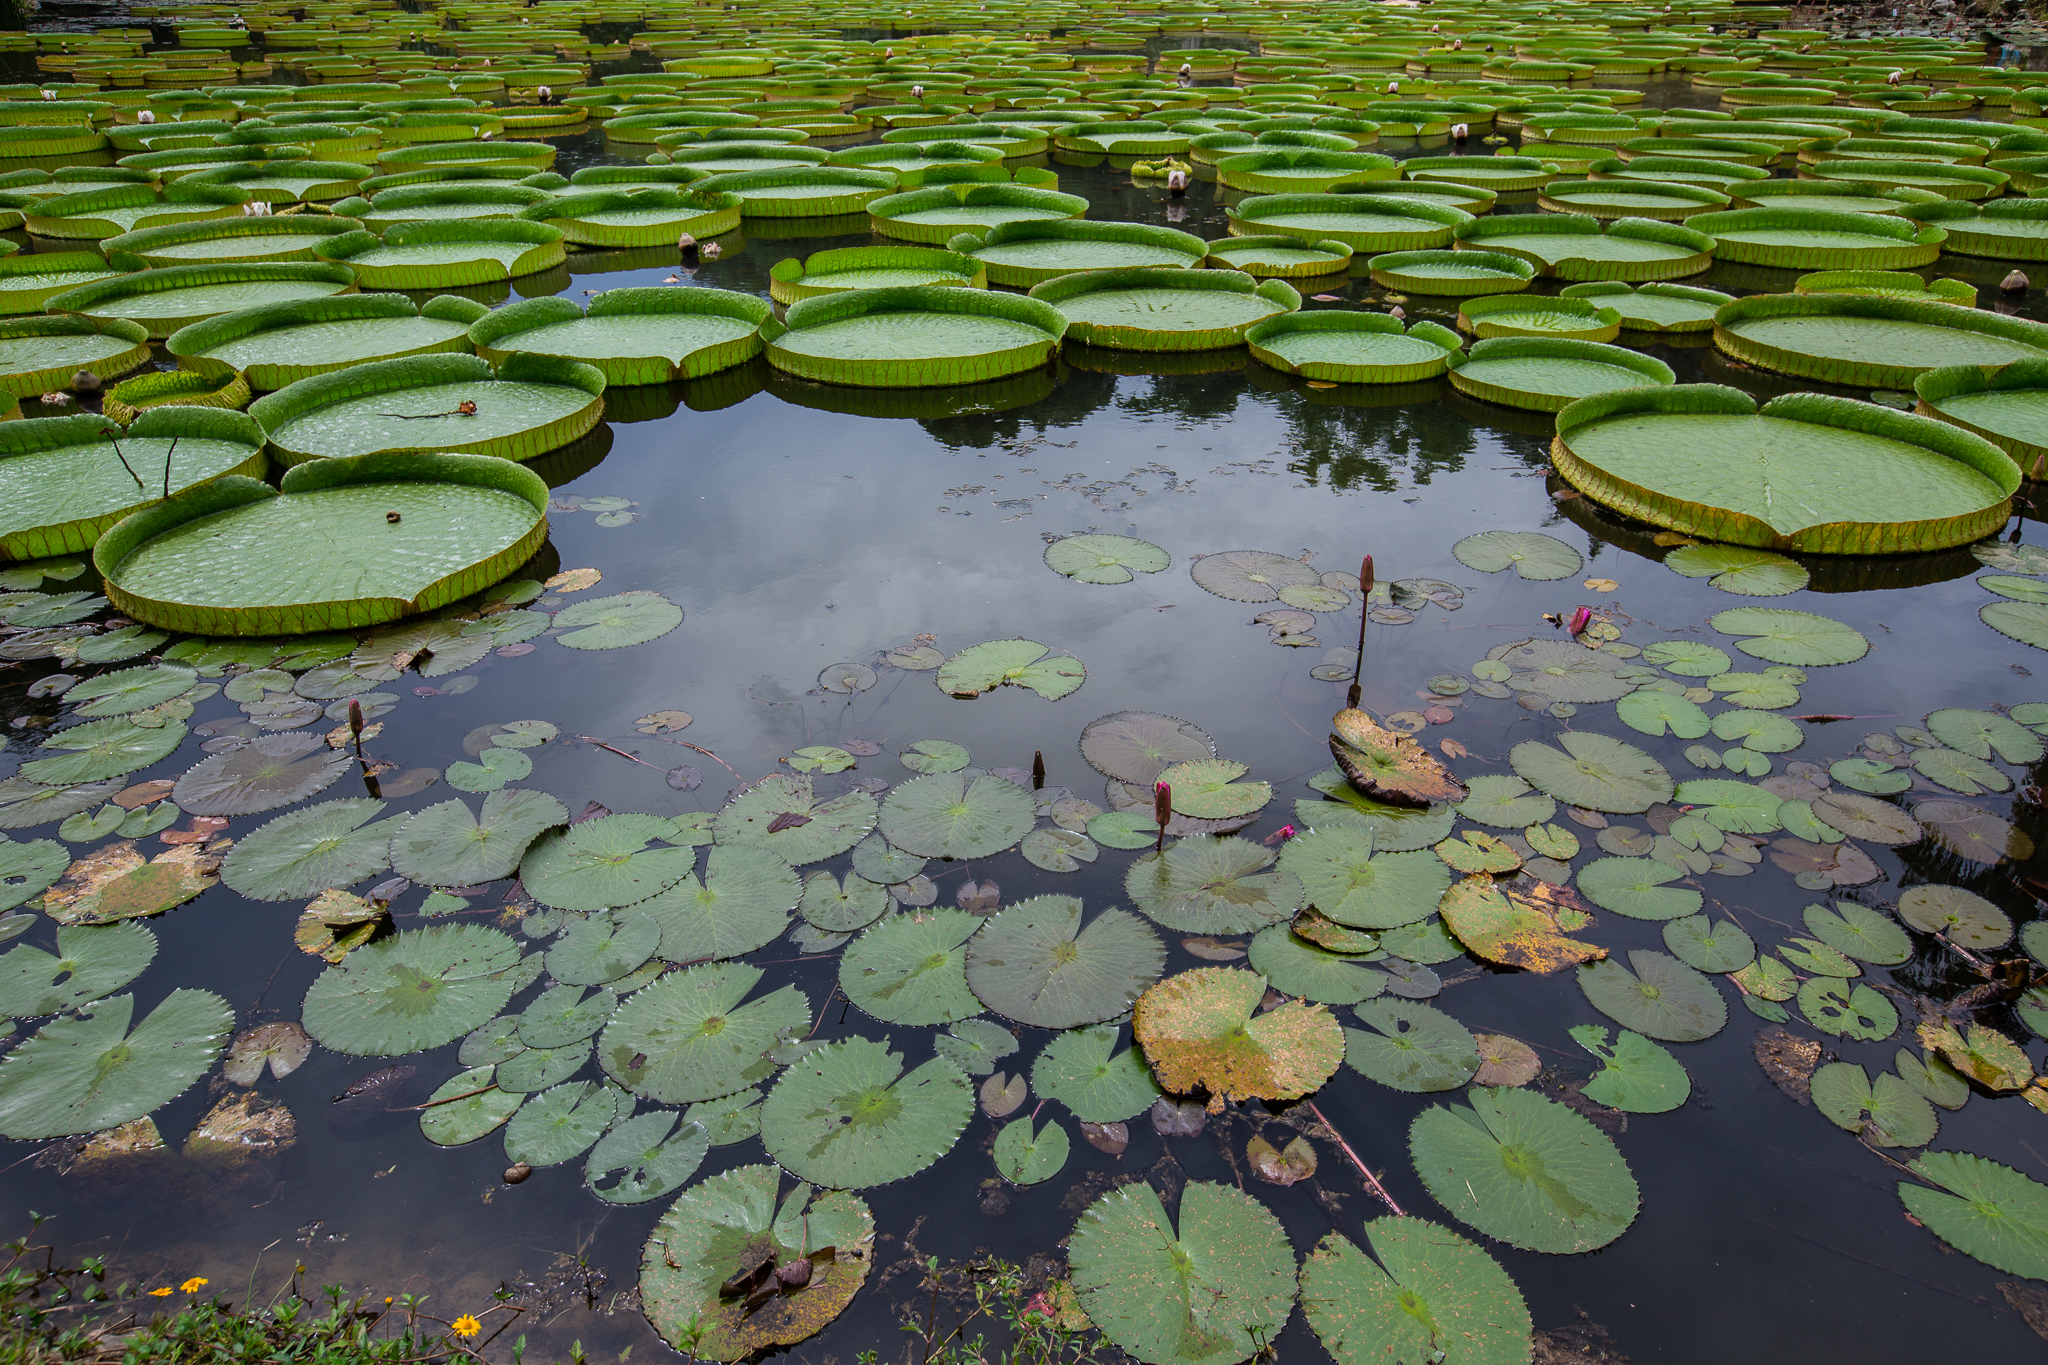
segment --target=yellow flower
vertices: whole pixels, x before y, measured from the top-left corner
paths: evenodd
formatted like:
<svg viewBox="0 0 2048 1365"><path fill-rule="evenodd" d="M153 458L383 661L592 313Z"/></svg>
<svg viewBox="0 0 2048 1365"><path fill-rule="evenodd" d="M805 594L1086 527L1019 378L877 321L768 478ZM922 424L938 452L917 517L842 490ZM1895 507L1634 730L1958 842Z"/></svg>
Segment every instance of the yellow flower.
<svg viewBox="0 0 2048 1365"><path fill-rule="evenodd" d="M459 1317L450 1324L452 1330L457 1336L465 1338L473 1337L481 1331L481 1324L478 1319L473 1316L465 1314Z"/></svg>
<svg viewBox="0 0 2048 1365"><path fill-rule="evenodd" d="M179 1287L181 1291L187 1294L195 1294L211 1282L205 1277L194 1277L187 1280Z"/></svg>
<svg viewBox="0 0 2048 1365"><path fill-rule="evenodd" d="M170 1287L162 1287L148 1291L151 1296L160 1297L168 1296L174 1292Z"/></svg>

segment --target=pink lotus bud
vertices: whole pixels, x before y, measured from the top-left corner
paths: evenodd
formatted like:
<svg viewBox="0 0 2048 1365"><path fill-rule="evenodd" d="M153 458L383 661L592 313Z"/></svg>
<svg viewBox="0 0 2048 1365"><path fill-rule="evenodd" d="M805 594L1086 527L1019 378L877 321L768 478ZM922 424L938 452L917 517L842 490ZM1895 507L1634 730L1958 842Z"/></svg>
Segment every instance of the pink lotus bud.
<svg viewBox="0 0 2048 1365"><path fill-rule="evenodd" d="M1592 614L1589 608L1580 607L1574 613L1570 619L1568 628L1571 635L1575 638L1582 634L1590 625L1592 621Z"/></svg>

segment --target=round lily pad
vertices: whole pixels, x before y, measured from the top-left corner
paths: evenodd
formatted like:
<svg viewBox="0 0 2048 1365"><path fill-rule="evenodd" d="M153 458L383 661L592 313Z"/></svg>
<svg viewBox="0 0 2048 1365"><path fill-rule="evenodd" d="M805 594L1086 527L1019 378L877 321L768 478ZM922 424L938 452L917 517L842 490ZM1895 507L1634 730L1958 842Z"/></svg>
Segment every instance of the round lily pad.
<svg viewBox="0 0 2048 1365"><path fill-rule="evenodd" d="M1584 965L1579 968L1579 983L1590 1004L1626 1027L1651 1038L1683 1042L1696 1041L1713 1036L1726 1024L1726 1005L1713 985L1702 973L1667 955L1647 950L1631 950L1626 968L1614 957Z"/></svg>
<svg viewBox="0 0 2048 1365"><path fill-rule="evenodd" d="M178 1096L212 1067L233 1028L233 1013L225 1001L208 991L175 989L130 1033L135 1000L131 994L104 999L76 1014L52 1020L0 1060L0 1135L20 1141L100 1132L144 1116Z"/></svg>
<svg viewBox="0 0 2048 1365"><path fill-rule="evenodd" d="M1080 1121L1098 1123L1123 1122L1145 1111L1162 1093L1140 1050L1134 1046L1116 1051L1121 1032L1114 1026L1105 1025L1068 1030L1055 1037L1040 1054L1031 1071L1031 1088L1041 1095L1065 1105Z"/></svg>
<svg viewBox="0 0 2048 1365"><path fill-rule="evenodd" d="M658 593L637 591L577 602L554 614L551 625L564 633L557 637L561 645L578 650L607 650L645 643L667 634L682 623L684 611Z"/></svg>
<svg viewBox="0 0 2048 1365"><path fill-rule="evenodd" d="M486 794L479 813L473 815L466 803L458 799L432 805L410 816L389 841L393 870L415 883L432 886L474 886L513 875L532 842L548 829L566 824L569 814L561 802L547 793L505 788Z"/></svg>
<svg viewBox="0 0 2048 1365"><path fill-rule="evenodd" d="M1681 1107L1690 1095L1692 1078L1670 1052L1627 1028L1619 1031L1611 1048L1606 1044L1607 1029L1598 1025L1578 1025L1569 1030L1574 1039L1604 1065L1585 1085L1581 1092L1596 1102L1629 1113L1664 1113Z"/></svg>
<svg viewBox="0 0 2048 1365"><path fill-rule="evenodd" d="M1666 948L1683 963L1703 973L1727 973L1739 971L1756 959L1753 939L1737 925L1727 920L1713 921L1705 914L1696 914L1684 918L1666 921L1661 932Z"/></svg>
<svg viewBox="0 0 2048 1365"><path fill-rule="evenodd" d="M1945 1242L1995 1268L2026 1278L2048 1278L2048 1187L1994 1161L1968 1153L1928 1152L1912 1163L1912 1171L1937 1189L1901 1182L1897 1189L1906 1210Z"/></svg>
<svg viewBox="0 0 2048 1365"><path fill-rule="evenodd" d="M848 851L876 825L877 807L873 797L858 789L823 801L816 796L809 775L773 774L736 795L713 821L713 833L719 843L754 846L773 853L792 866L800 866Z"/></svg>
<svg viewBox="0 0 2048 1365"><path fill-rule="evenodd" d="M964 911L943 909L918 915L893 915L865 931L845 950L840 963L840 985L854 1005L885 1022L918 1025L945 1024L977 1014L984 1007L968 986L966 942L985 922Z"/></svg>
<svg viewBox="0 0 2048 1365"><path fill-rule="evenodd" d="M1209 758L1175 765L1162 771L1157 779L1171 788L1173 809L1176 813L1200 819L1233 819L1259 810L1272 799L1272 789L1270 783L1237 781L1248 769L1248 765L1232 760Z"/></svg>
<svg viewBox="0 0 2048 1365"><path fill-rule="evenodd" d="M832 933L851 933L871 924L890 909L890 899L884 886L861 877L856 873L848 873L842 881L825 872L814 872L805 879L799 909L805 920L818 929Z"/></svg>
<svg viewBox="0 0 2048 1365"><path fill-rule="evenodd" d="M1489 774L1470 779L1467 784L1469 794L1457 810L1468 819L1491 827L1519 829L1549 821L1556 812L1555 802L1548 796L1533 792L1533 788L1519 777L1505 774Z"/></svg>
<svg viewBox="0 0 2048 1365"><path fill-rule="evenodd" d="M623 912L616 914L596 914L570 923L546 954L546 969L556 981L569 985L593 986L616 980L639 967L652 956L664 937L661 924L649 913Z"/></svg>
<svg viewBox="0 0 2048 1365"><path fill-rule="evenodd" d="M345 798L281 816L237 840L222 864L221 877L229 886L250 899L269 901L309 898L331 887L346 887L385 870L397 820L374 820L387 803L375 799Z"/></svg>
<svg viewBox="0 0 2048 1365"><path fill-rule="evenodd" d="M1815 938L1848 957L1878 965L1896 965L1906 962L1912 955L1912 941L1902 928L1883 912L1849 902L1836 902L1833 910L1817 905L1806 906L1803 915L1805 925Z"/></svg>
<svg viewBox="0 0 2048 1365"><path fill-rule="evenodd" d="M991 1151L997 1170L1005 1179L1016 1185L1039 1184L1057 1174L1066 1162L1070 1149L1070 1141L1063 1127L1051 1118L1035 1129L1031 1115L1025 1115L1006 1124L998 1134Z"/></svg>
<svg viewBox="0 0 2048 1365"><path fill-rule="evenodd" d="M877 824L892 846L919 856L957 858L984 857L1011 846L1029 832L1036 818L1029 793L1005 779L983 775L970 778L962 773L938 773L920 777L893 788L881 806Z"/></svg>
<svg viewBox="0 0 2048 1365"><path fill-rule="evenodd" d="M1862 1066L1837 1061L1818 1068L1811 1077L1810 1088L1814 1106L1838 1126L1885 1147L1919 1147L1934 1139L1939 1126L1933 1107L1898 1076L1882 1072L1873 1084Z"/></svg>
<svg viewBox="0 0 2048 1365"><path fill-rule="evenodd" d="M1798 992L1798 1002L1802 1013L1816 1028L1833 1035L1869 1042L1884 1041L1896 1032L1899 1022L1896 1010L1888 1000L1871 987L1828 976L1814 976L1801 983Z"/></svg>
<svg viewBox="0 0 2048 1365"><path fill-rule="evenodd" d="M61 786L116 777L148 767L175 751L186 735L186 725L176 721L154 728L137 726L126 718L111 718L86 722L51 733L43 741L44 750L58 753L21 764L18 775L47 786Z"/></svg>
<svg viewBox="0 0 2048 1365"><path fill-rule="evenodd" d="M659 1110L622 1121L595 1144L585 1164L585 1185L600 1199L612 1204L638 1204L657 1199L681 1187L699 1167L709 1148L709 1131L700 1123L679 1120L675 1111Z"/></svg>
<svg viewBox="0 0 2048 1365"><path fill-rule="evenodd" d="M1731 661L1725 652L1714 646L1694 641L1680 640L1664 640L1647 646L1642 656L1643 663L1663 668L1677 676L1704 678L1717 676L1727 671Z"/></svg>
<svg viewBox="0 0 2048 1365"><path fill-rule="evenodd" d="M1664 558L1665 566L1689 578L1709 578L1711 586L1731 593L1759 597L1781 596L1806 588L1811 576L1797 561L1770 551L1743 546L1691 545L1676 548Z"/></svg>
<svg viewBox="0 0 2048 1365"><path fill-rule="evenodd" d="M1374 855L1372 835L1364 829L1335 825L1302 833L1282 846L1279 868L1300 878L1304 900L1335 921L1358 928L1386 929L1427 919L1450 884L1450 872L1440 859L1427 852L1385 853Z"/></svg>
<svg viewBox="0 0 2048 1365"><path fill-rule="evenodd" d="M1059 828L1035 830L1026 836L1018 849L1029 863L1046 871L1058 873L1072 872L1096 860L1098 851L1094 843L1083 834Z"/></svg>
<svg viewBox="0 0 2048 1365"><path fill-rule="evenodd" d="M972 698L1001 686L1012 685L1028 689L1049 701L1057 701L1079 688L1086 679L1086 666L1072 656L1056 653L1035 641L1012 639L985 642L951 656L939 668L934 680L940 688L956 698Z"/></svg>
<svg viewBox="0 0 2048 1365"><path fill-rule="evenodd" d="M508 1122L505 1134L506 1160L538 1168L565 1163L587 1151L619 1116L614 1092L595 1082L573 1080L528 1097Z"/></svg>
<svg viewBox="0 0 2048 1365"><path fill-rule="evenodd" d="M510 973L520 960L519 944L501 932L476 925L439 925L408 931L354 949L340 963L327 968L308 991L302 1013L303 1026L323 1047L354 1056L394 1056L433 1048L455 1040L498 1014L513 993L515 982Z"/></svg>
<svg viewBox="0 0 2048 1365"><path fill-rule="evenodd" d="M1039 896L1010 905L980 927L967 944L966 977L968 987L988 1008L1019 1022L1045 1028L1069 1029L1121 1016L1161 974L1165 948L1145 923L1122 909L1106 909L1083 928L1081 900L1064 896Z"/></svg>
<svg viewBox="0 0 2048 1365"><path fill-rule="evenodd" d="M139 976L157 955L157 937L145 926L129 921L100 926L59 926L56 954L22 943L0 957L0 1013L20 1020L72 1010L113 993Z"/></svg>
<svg viewBox="0 0 2048 1365"><path fill-rule="evenodd" d="M1621 697L1616 705L1617 717L1633 729L1658 738L1668 733L1682 739L1696 739L1708 734L1713 722L1700 706L1684 696L1646 688Z"/></svg>
<svg viewBox="0 0 2048 1365"><path fill-rule="evenodd" d="M1426 749L1409 735L1380 726L1363 711L1349 707L1333 717L1330 750L1343 774L1358 791L1378 801L1409 806L1463 801L1469 793L1466 787Z"/></svg>
<svg viewBox="0 0 2048 1365"><path fill-rule="evenodd" d="M1303 903L1302 882L1286 870L1268 871L1278 856L1271 850L1241 838L1197 834L1178 841L1162 855L1156 853L1135 860L1125 877L1125 890L1140 911L1166 928L1196 933L1231 933L1252 931L1287 918Z"/></svg>
<svg viewBox="0 0 2048 1365"><path fill-rule="evenodd" d="M2032 838L2005 819L1970 803L1931 799L1915 805L1911 818L1895 811L1891 819L1926 834L1947 851L1979 863L1994 865L2007 860L2024 860L2032 856L2036 847ZM1884 838L1877 842L1907 843L1913 840ZM1875 838L1869 833L1852 837Z"/></svg>
<svg viewBox="0 0 2048 1365"><path fill-rule="evenodd" d="M1441 1105L1424 1110L1411 1125L1409 1143L1415 1168L1432 1195L1457 1219L1489 1236L1524 1249L1562 1255L1586 1251L1611 1243L1633 1222L1641 1203L1637 1182L1613 1142L1587 1121L1562 1105L1520 1089L1497 1088L1473 1091L1469 1112L1461 1114ZM1531 1179L1528 1173L1540 1163L1547 1178Z"/></svg>
<svg viewBox="0 0 2048 1365"><path fill-rule="evenodd" d="M1364 1365L1371 1361L1448 1359L1452 1344L1467 1361L1489 1365L1526 1359L1532 1329L1528 1309L1510 1276L1483 1250L1446 1228L1418 1218L1381 1217L1364 1224L1375 1262L1340 1232L1328 1232L1302 1265L1300 1294L1305 1315L1322 1343L1340 1365Z"/></svg>
<svg viewBox="0 0 2048 1365"><path fill-rule="evenodd" d="M1725 634L1752 637L1738 641L1737 648L1746 654L1781 664L1810 667L1850 663L1864 656L1870 646L1867 639L1857 630L1829 618L1783 608L1739 607L1723 611L1708 619L1712 628Z"/></svg>
<svg viewBox="0 0 2048 1365"><path fill-rule="evenodd" d="M1385 992L1389 978L1383 973L1299 937L1286 925L1273 925L1253 936L1247 956L1252 969L1265 976L1274 990L1324 1004L1353 1004Z"/></svg>
<svg viewBox="0 0 2048 1365"><path fill-rule="evenodd" d="M1465 537L1452 547L1454 556L1464 565L1477 571L1491 573L1513 566L1519 578L1526 580L1549 581L1570 577L1580 572L1583 561L1578 551L1557 538L1538 532L1488 531Z"/></svg>
<svg viewBox="0 0 2048 1365"><path fill-rule="evenodd" d="M1157 573L1170 566L1171 558L1165 550L1150 542L1127 536L1091 533L1063 538L1048 545L1044 557L1047 566L1063 576L1090 584L1120 584L1132 581L1136 573Z"/></svg>
<svg viewBox="0 0 2048 1365"><path fill-rule="evenodd" d="M808 999L793 986L784 986L755 1000L746 999L763 975L761 969L738 963L709 963L670 973L625 1000L599 1039L596 1055L605 1072L625 1088L663 1104L676 1104L713 1099L739 1092L774 1072L767 1055L787 1032L805 1030L811 1021Z"/></svg>
<svg viewBox="0 0 2048 1365"><path fill-rule="evenodd" d="M1264 602L1277 600L1281 589L1293 585L1304 586L1320 582L1320 573L1299 559L1263 551L1231 551L1203 556L1194 561L1190 571L1197 584L1215 595L1238 602Z"/></svg>
<svg viewBox="0 0 2048 1365"><path fill-rule="evenodd" d="M1393 1089L1416 1093L1428 1093L1458 1089L1470 1081L1480 1066L1479 1046L1470 1031L1448 1015L1425 1004L1401 1000L1376 1000L1357 1006L1356 1013L1367 1030L1345 1029L1345 1061L1353 1070Z"/></svg>
<svg viewBox="0 0 2048 1365"><path fill-rule="evenodd" d="M1899 898L1899 916L1907 925L1925 932L1942 934L1972 951L1998 948L2010 941L2013 932L2012 921L2002 910L1983 898L1963 888L1943 885L1920 885L1904 891Z"/></svg>
<svg viewBox="0 0 2048 1365"><path fill-rule="evenodd" d="M920 874L927 863L927 859L896 849L882 834L871 834L854 847L852 859L854 872L868 881L885 886L903 883Z"/></svg>
<svg viewBox="0 0 2048 1365"><path fill-rule="evenodd" d="M660 941L655 953L666 961L692 963L742 956L774 940L787 929L791 911L798 906L804 891L794 871L774 853L761 848L718 844L710 850L703 879L687 874L671 888L633 906L659 926Z"/></svg>
<svg viewBox="0 0 2048 1365"><path fill-rule="evenodd" d="M1141 995L1133 1014L1133 1032L1164 1089L1181 1095L1201 1088L1226 1098L1292 1099L1319 1088L1335 1070L1343 1056L1344 1042L1340 1027L1323 1006L1291 1001L1263 1013L1256 1012L1265 992L1264 979L1254 972L1233 968L1202 968L1167 978Z"/></svg>
<svg viewBox="0 0 2048 1365"><path fill-rule="evenodd" d="M494 1067L484 1066L462 1071L438 1088L428 1099L435 1104L421 1113L420 1126L423 1137L438 1146L453 1147L476 1141L501 1127L523 1103L526 1095L494 1085Z"/></svg>
<svg viewBox="0 0 2048 1365"><path fill-rule="evenodd" d="M1515 745L1508 757L1517 774L1541 791L1570 806L1617 814L1639 813L1672 797L1673 783L1667 771L1641 750L1620 740L1592 732L1574 731L1558 735L1558 748L1532 740Z"/></svg>
<svg viewBox="0 0 2048 1365"><path fill-rule="evenodd" d="M651 815L627 814L598 817L540 837L529 847L520 864L520 878L526 890L543 905L583 913L641 902L677 883L692 870L696 856L693 850L667 847L649 849L647 845L675 833L672 823Z"/></svg>
<svg viewBox="0 0 2048 1365"><path fill-rule="evenodd" d="M517 1040L523 1046L537 1048L560 1048L597 1034L617 1009L618 997L610 987L601 987L594 990L574 985L557 985L544 992L517 1017Z"/></svg>
<svg viewBox="0 0 2048 1365"><path fill-rule="evenodd" d="M801 1179L832 1188L853 1189L889 1183L918 1173L951 1149L973 1114L975 1099L967 1078L952 1062L936 1057L905 1074L901 1057L882 1042L858 1036L831 1043L805 1055L783 1073L763 1104L762 1135L770 1156Z"/></svg>
<svg viewBox="0 0 2048 1365"><path fill-rule="evenodd" d="M1127 711L1100 717L1083 728L1079 750L1092 767L1113 780L1148 786L1169 766L1211 758L1215 753L1214 741L1200 728L1179 718L1151 712Z"/></svg>
<svg viewBox="0 0 2048 1365"><path fill-rule="evenodd" d="M968 766L971 756L966 748L948 741L936 740L920 740L910 745L898 756L904 766L919 774L954 772Z"/></svg>

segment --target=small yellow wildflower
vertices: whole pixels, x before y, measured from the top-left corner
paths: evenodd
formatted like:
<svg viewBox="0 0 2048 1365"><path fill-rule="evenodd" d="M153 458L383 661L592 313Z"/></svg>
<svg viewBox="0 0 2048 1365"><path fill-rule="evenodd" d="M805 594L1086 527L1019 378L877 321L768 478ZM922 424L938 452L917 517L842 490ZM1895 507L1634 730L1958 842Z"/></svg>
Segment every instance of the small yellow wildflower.
<svg viewBox="0 0 2048 1365"><path fill-rule="evenodd" d="M459 1317L450 1324L451 1330L459 1337L468 1338L473 1337L481 1331L481 1324L478 1319L473 1316L466 1314Z"/></svg>
<svg viewBox="0 0 2048 1365"><path fill-rule="evenodd" d="M195 1294L211 1282L205 1277L193 1277L184 1282L180 1287L181 1292L188 1294Z"/></svg>
<svg viewBox="0 0 2048 1365"><path fill-rule="evenodd" d="M162 1287L147 1291L151 1296L160 1297L168 1296L174 1292L171 1287Z"/></svg>

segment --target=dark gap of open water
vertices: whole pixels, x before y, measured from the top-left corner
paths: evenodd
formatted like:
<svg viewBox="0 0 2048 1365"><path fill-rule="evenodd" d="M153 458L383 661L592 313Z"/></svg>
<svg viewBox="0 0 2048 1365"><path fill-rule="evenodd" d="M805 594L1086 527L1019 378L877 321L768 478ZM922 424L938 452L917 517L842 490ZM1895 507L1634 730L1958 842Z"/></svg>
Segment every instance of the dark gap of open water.
<svg viewBox="0 0 2048 1365"><path fill-rule="evenodd" d="M730 782L714 763L634 732L635 717L673 707L696 716L684 735L754 779L803 742L957 740L985 767L1047 759L1048 781L1101 803L1102 782L1074 748L1087 720L1120 709L1160 709L1195 720L1279 794L1248 838L1276 830L1329 758L1322 738L1344 688L1307 677L1323 651L1274 648L1249 607L1207 595L1185 573L1191 555L1248 547L1314 556L1319 569L1350 570L1370 551L1382 577L1442 577L1468 589L1464 610L1370 631L1366 706L1402 710L1431 673L1464 672L1493 645L1550 632L1540 615L1594 602L1577 577L1611 576L1638 645L1745 602L1658 567L1646 537L1547 492L1548 420L1444 395L1385 404L1371 387L1310 391L1236 353L1194 373L1146 375L1152 357L1094 353L1008 395L864 394L771 377L761 363L693 384L613 391L588 447L545 462L562 495L631 497L640 519L608 530L586 513L555 513L551 547L561 566L601 568L605 591L657 589L688 612L680 630L636 649L485 659L466 696L404 697L374 748L403 767L446 767L474 727L533 717L562 727L522 785L622 811L716 810ZM1616 1141L1643 1187L1642 1215L1621 1241L1590 1255L1555 1258L1487 1244L1523 1290L1539 1329L1591 1316L1639 1363L2040 1359L2044 1347L1994 1289L2001 1275L1904 1221L1891 1170L1819 1114L1780 1095L1750 1057L1756 1021L1733 1000L1729 1027L1709 1042L1673 1048L1694 1077L1694 1098L1676 1113L1631 1117ZM0 1183L0 1230L42 1210L68 1253L108 1253L119 1276L157 1284L203 1274L231 1298L269 1299L301 1261L308 1283L429 1293L439 1314L481 1311L498 1285L574 1252L608 1277L598 1303L523 1323L532 1359L556 1359L578 1338L597 1361L673 1357L631 1303L643 1240L669 1200L616 1209L582 1191L580 1159L503 1188L500 1134L453 1151L426 1144L408 1115L367 1133L330 1127L327 1099L384 1063L317 1051L297 1074L259 1085L296 1112L298 1144L259 1176L208 1188L168 1176L103 1186L14 1163ZM1858 627L1874 645L1861 663L1811 671L1798 710L1888 717L1809 729L1800 758L1841 758L1865 730L1912 722L1933 708L2048 699L2039 655L1979 623L1978 563L1963 551L1817 571L1816 590L1763 604L1815 610ZM882 1280L914 1227L917 1250L952 1260L982 1248L1015 1260L1056 1247L1104 1179L1171 1159L1190 1180L1236 1180L1216 1134L1244 1143L1241 1124L1167 1141L1138 1118L1121 1159L1076 1142L1060 1177L1011 1194L1000 1217L977 1209L995 1123L978 1114L954 1150L914 1180L864 1192L880 1231L876 1275L831 1329L777 1358L844 1363L865 1348L900 1356L899 1311L917 1276ZM222 886L151 924L163 948L133 989L144 1009L176 986L216 990L237 1008L237 1026L292 1017L321 964L291 945L297 905L249 903ZM1057 705L1015 691L955 702L919 674L893 672L853 701L806 696L820 668L908 641L926 631L949 651L1016 635L1074 652L1090 668L1086 687ZM1565 1077L1594 1071L1565 1029L1600 1017L1570 979L1485 971L1432 1001L1472 1029L1520 1036ZM1343 1069L1316 1099L1409 1211L1446 1222L1407 1160L1408 1122L1436 1097L1394 1093ZM1227 228L1217 186L1199 182L1182 206L1108 168L1058 167L1062 189L1089 197L1091 219L1167 223L1212 239ZM1937 1149L1975 1152L2048 1180L2048 1128L2031 1108L1982 1096L1942 1120ZM1586 574L1548 585L1472 573L1449 554L1455 539L1488 528L1549 530L1586 554ZM1063 580L1039 563L1047 534L1125 532L1168 548L1173 568L1113 589ZM1091 911L1120 902L1125 856L1107 852L1092 869L1057 877L1008 854L939 877L943 905L963 877L995 877L1006 904L1041 892L1081 895ZM674 252L571 254L568 270L468 293L488 301L658 283L677 269ZM1767 865L1754 878L1704 878L1709 904L1767 944L1796 931L1809 894ZM1903 880L1967 883L2024 922L2040 911L2011 867L1994 872L1871 846L1887 877L1866 898L1894 899ZM1508 746L1564 729L1558 720L1476 698L1425 739L1456 738L1500 772ZM869 237L763 239L736 232L694 282L762 294L773 262ZM1795 385L1720 362L1709 346L1654 347L1686 383L1707 378L1769 396ZM1252 1184L1304 1255L1333 1223L1308 1189ZM835 981L836 957L800 961L786 938L751 957L820 1004ZM1382 1211L1332 1150L1320 1168L1348 1236ZM925 1029L877 1027L835 999L817 1036L890 1033L911 1066L929 1056ZM706 784L690 795L570 734L598 735L661 764L698 763ZM1924 941L1894 981L1947 996L1969 984ZM1609 949L1662 948L1658 925L1604 913L1594 937ZM154 1115L173 1149L215 1097L201 1084ZM561 171L620 161L595 132L557 139ZM45 663L0 674L7 714L55 716L24 693ZM1324 1358L1298 1311L1276 1343L1282 1361ZM1886 1070L1907 1032L1878 1045L1835 1041L1841 1058ZM2008 266L1946 258L1929 271L1991 286ZM1652 83L1647 106L1715 103L1675 78ZM452 1046L402 1060L433 1084L458 1069ZM697 1177L764 1159L752 1142L713 1150ZM908 776L887 753L820 785ZM1684 742L1625 733L1682 778ZM198 757L191 744L138 779L173 775ZM456 794L436 785L385 812L411 811ZM1383 143L1393 155L1452 151L1438 140ZM1202 966L1169 935L1169 972ZM2010 813L2048 849L2037 808ZM1378 292L1361 277L1340 292L1351 307ZM1350 643L1343 617L1327 619L1324 646ZM397 904L399 927L416 927L417 890ZM34 1145L5 1143L0 1164L23 1162ZM235 714L217 697L191 723ZM34 753L17 740L0 775ZM869 415L888 402L928 416ZM1416 299L1412 317L1452 318Z"/></svg>

